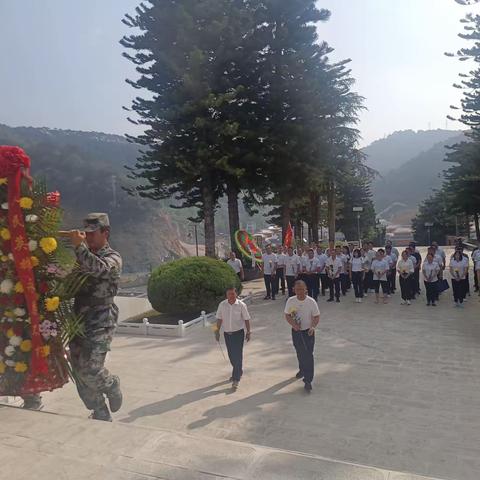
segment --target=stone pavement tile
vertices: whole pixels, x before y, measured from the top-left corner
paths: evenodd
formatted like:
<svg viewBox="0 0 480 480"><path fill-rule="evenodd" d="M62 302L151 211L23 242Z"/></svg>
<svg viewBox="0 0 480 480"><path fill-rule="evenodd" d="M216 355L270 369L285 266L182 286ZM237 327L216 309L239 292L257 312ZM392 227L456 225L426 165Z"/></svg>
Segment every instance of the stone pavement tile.
<svg viewBox="0 0 480 480"><path fill-rule="evenodd" d="M312 480L387 480L388 473L377 469L352 465L337 463L317 458L291 455L283 452L273 452L264 454L249 472L251 478L255 478L263 480L290 480L295 479Z"/></svg>

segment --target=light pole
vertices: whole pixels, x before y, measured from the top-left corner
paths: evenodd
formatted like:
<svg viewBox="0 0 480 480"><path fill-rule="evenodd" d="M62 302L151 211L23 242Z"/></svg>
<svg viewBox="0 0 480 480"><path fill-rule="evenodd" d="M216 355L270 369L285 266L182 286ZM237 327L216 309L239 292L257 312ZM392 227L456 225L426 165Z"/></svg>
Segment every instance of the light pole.
<svg viewBox="0 0 480 480"><path fill-rule="evenodd" d="M361 249L362 245L361 239L360 224L360 220L361 212L363 212L363 207L353 207L352 211L357 213L357 230L358 234L359 246Z"/></svg>
<svg viewBox="0 0 480 480"><path fill-rule="evenodd" d="M431 244L431 227L435 224L431 222L425 222L424 226L427 228L428 236L428 246L432 245Z"/></svg>

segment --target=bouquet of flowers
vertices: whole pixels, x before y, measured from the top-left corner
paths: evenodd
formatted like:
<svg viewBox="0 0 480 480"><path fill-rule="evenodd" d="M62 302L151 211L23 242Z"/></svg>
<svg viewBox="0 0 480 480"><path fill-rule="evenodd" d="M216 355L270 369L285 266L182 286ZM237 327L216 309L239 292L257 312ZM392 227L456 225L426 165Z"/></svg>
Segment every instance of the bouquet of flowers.
<svg viewBox="0 0 480 480"><path fill-rule="evenodd" d="M62 217L59 206L60 196L59 192L48 193L44 183L33 181L29 174L30 160L23 150L17 147L0 147L0 395L26 395L62 387L73 374L66 358L65 347L74 336L82 334L82 319L73 313L72 298L86 279L86 275L75 270L74 256L57 240Z"/></svg>
<svg viewBox="0 0 480 480"><path fill-rule="evenodd" d="M289 313L291 317L295 324L299 325L301 324L301 320L296 309L294 308L292 308Z"/></svg>

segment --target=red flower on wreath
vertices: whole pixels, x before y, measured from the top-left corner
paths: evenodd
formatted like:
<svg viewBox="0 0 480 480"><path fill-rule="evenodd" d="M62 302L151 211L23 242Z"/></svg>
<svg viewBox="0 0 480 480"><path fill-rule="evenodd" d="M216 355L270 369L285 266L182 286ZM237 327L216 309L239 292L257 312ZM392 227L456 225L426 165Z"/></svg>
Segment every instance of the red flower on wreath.
<svg viewBox="0 0 480 480"><path fill-rule="evenodd" d="M53 192L51 192L47 193L47 205L53 207L58 207L60 203L60 193L57 191Z"/></svg>

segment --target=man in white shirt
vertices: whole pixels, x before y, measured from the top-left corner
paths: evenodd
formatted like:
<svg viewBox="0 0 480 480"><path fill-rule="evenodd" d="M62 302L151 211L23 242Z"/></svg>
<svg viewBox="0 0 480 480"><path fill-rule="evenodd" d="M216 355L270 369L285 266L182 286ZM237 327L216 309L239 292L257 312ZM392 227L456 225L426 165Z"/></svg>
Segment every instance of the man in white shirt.
<svg viewBox="0 0 480 480"><path fill-rule="evenodd" d="M321 285L321 292L322 296L325 296L325 291L327 290L328 286L328 276L325 269L328 256L325 251L324 251L320 249L321 253L319 254L317 258L318 264L319 278ZM319 291L320 289L320 284L319 286Z"/></svg>
<svg viewBox="0 0 480 480"><path fill-rule="evenodd" d="M300 270L301 262L300 258L294 253L293 247L288 247L287 252L285 259L285 275L287 284L288 292L288 296L291 297L294 295L294 284L296 280Z"/></svg>
<svg viewBox="0 0 480 480"><path fill-rule="evenodd" d="M314 255L314 250L310 248L307 254L308 256L302 260L302 268L303 278L306 284L308 292L308 295L316 300L318 299L318 259Z"/></svg>
<svg viewBox="0 0 480 480"><path fill-rule="evenodd" d="M223 326L225 342L227 349L230 362L233 368L231 379L233 388L236 389L243 373L243 350L244 340L250 341L251 335L250 316L246 304L237 298L237 293L235 288L231 288L226 291L226 299L219 304L216 314L217 323L215 333L216 340L220 341L220 330Z"/></svg>
<svg viewBox="0 0 480 480"><path fill-rule="evenodd" d="M295 375L298 379L303 378L305 391L310 392L312 388L311 384L313 380L314 372L314 359L315 329L319 322L320 318L320 314L317 303L313 298L307 296L307 288L304 282L300 280L295 283L295 296L289 298L285 306L284 312L286 320L292 327L292 340L296 352L299 365L299 372Z"/></svg>
<svg viewBox="0 0 480 480"><path fill-rule="evenodd" d="M264 281L266 289L266 295L264 298L264 300L270 299L275 300L275 277L277 265L277 257L272 251L271 245L267 245L266 251L262 256L264 276Z"/></svg>
<svg viewBox="0 0 480 480"><path fill-rule="evenodd" d="M236 258L236 254L232 251L230 254L229 259L227 263L235 272L241 281L245 280L244 279L244 272L242 263L240 259Z"/></svg>
<svg viewBox="0 0 480 480"><path fill-rule="evenodd" d="M278 294L281 287L282 295L285 295L286 288L285 281L285 261L287 254L287 247L278 246L278 252L276 253L277 257L277 268L275 278L275 294Z"/></svg>
<svg viewBox="0 0 480 480"><path fill-rule="evenodd" d="M368 269L365 274L364 281L364 295L367 295L369 289L374 289L373 282L373 272L371 268L372 261L376 259L376 252L373 248L373 242L368 242L366 246L365 257L366 255L366 266Z"/></svg>
<svg viewBox="0 0 480 480"><path fill-rule="evenodd" d="M327 302L334 302L334 295L335 293L336 302L339 303L340 301L340 275L343 270L343 263L341 259L336 256L335 250L330 250L330 255L326 261L326 271L328 276L330 293L330 297Z"/></svg>
<svg viewBox="0 0 480 480"><path fill-rule="evenodd" d="M395 252L391 246L391 241L389 246L387 241L385 260L389 263L389 270L387 273L387 277L389 294L394 294L396 289L396 267L398 259L398 255Z"/></svg>
<svg viewBox="0 0 480 480"><path fill-rule="evenodd" d="M473 250L471 257L474 265L474 281L475 291L480 293L479 285L480 283L480 250L478 247Z"/></svg>

